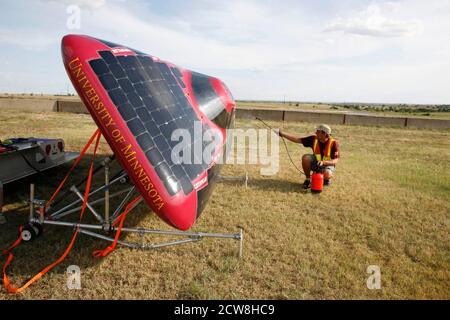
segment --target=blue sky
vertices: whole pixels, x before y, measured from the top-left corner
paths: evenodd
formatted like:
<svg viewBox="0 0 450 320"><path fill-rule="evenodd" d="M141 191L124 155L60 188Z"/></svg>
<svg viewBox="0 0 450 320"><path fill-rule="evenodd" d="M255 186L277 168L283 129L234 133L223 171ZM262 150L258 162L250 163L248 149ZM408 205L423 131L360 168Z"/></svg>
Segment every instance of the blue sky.
<svg viewBox="0 0 450 320"><path fill-rule="evenodd" d="M187 68L221 78L228 86L237 99L341 102L351 101L397 103L429 103L450 104L448 81L450 70L450 1L444 0L371 1L359 0L322 0L318 1L284 0L277 1L263 0L222 1L202 0L197 1L107 0L16 0L1 2L0 19L0 92L66 93L74 91L64 70L60 53L60 40L66 34L75 33L86 34L135 48ZM79 20L73 13L74 8L79 11Z"/></svg>

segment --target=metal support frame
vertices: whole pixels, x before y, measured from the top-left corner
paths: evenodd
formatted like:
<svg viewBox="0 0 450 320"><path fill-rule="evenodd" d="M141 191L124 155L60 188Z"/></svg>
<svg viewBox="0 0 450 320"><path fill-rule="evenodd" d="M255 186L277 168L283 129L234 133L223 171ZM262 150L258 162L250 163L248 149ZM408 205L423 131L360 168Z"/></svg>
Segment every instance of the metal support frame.
<svg viewBox="0 0 450 320"><path fill-rule="evenodd" d="M3 184L1 180L0 182L0 224L4 224L6 223L6 219L3 213L4 196L3 191Z"/></svg>
<svg viewBox="0 0 450 320"><path fill-rule="evenodd" d="M245 185L245 188L248 188L248 172L246 172L244 176L226 176L218 175L217 179L218 179L219 183L221 181L243 181Z"/></svg>
<svg viewBox="0 0 450 320"><path fill-rule="evenodd" d="M129 201L135 191L135 186L129 187L117 192L110 194L110 188L113 184L126 182L127 175L123 174L116 178L110 181L110 158L106 158L102 163L104 167L105 179L104 185L89 193L89 197L103 191L105 195L95 200L88 201L86 207L98 223L91 224L61 221L61 218L80 211L82 202L84 199L83 193L74 186L69 189L76 195L78 199L58 210L51 207L47 208L48 217L46 217L46 205L45 201L35 199L35 186L31 183L30 190L30 213L29 222L30 226L42 225L67 227L74 228L79 228L80 233L92 237L112 242L114 241L113 233L119 229L114 226L127 202ZM239 241L239 257L243 256L243 242L244 236L242 228L235 234L195 232L172 230L157 230L138 228L133 228L123 227L120 232L138 233L141 237L141 242L137 243L133 243L119 240L118 243L124 246L137 249L153 249L200 241L205 238L210 238L233 239ZM179 237L179 239L172 241L157 243L148 243L144 242L144 235L161 235ZM110 199L119 196L125 194L124 198L111 215ZM93 205L104 202L104 211L103 216L93 208ZM142 198L129 209L130 213L142 200ZM31 240L28 233L24 240ZM40 210L35 210L37 205Z"/></svg>

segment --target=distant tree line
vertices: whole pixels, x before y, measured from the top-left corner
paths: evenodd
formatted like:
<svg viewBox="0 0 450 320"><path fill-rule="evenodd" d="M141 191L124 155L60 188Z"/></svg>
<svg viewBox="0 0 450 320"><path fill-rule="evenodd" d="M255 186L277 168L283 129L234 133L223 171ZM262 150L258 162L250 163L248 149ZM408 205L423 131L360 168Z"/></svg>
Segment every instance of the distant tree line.
<svg viewBox="0 0 450 320"><path fill-rule="evenodd" d="M343 104L339 106L346 109L359 110L380 112L381 111L397 112L404 113L443 112L450 112L450 105L409 105L405 104L391 105L382 104L378 105L358 104Z"/></svg>

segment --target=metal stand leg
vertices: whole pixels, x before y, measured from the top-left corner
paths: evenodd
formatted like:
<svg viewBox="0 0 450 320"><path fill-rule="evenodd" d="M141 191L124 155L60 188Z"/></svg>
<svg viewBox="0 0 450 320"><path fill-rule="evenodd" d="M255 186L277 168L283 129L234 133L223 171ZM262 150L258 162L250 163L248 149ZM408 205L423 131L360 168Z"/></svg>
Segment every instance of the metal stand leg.
<svg viewBox="0 0 450 320"><path fill-rule="evenodd" d="M240 234L239 241L240 241L239 246L239 258L242 258L243 254L243 245L244 237L244 233L242 228L240 228L240 231L239 236Z"/></svg>
<svg viewBox="0 0 450 320"><path fill-rule="evenodd" d="M110 228L110 194L109 190L110 182L110 171L109 162L111 161L109 157L107 157L103 162L105 173L105 198L104 219L104 230L109 230Z"/></svg>
<svg viewBox="0 0 450 320"><path fill-rule="evenodd" d="M143 241L134 243L123 241L118 241L119 244L132 248L139 249L153 249L200 241L206 238L234 239L239 241L239 251L238 255L240 259L243 254L243 244L244 236L242 227L239 233L234 234L211 233L168 230L155 230L139 228L128 228L124 227L121 231L125 233L127 232L132 233L138 233L142 239L144 235L162 235L178 237L182 237L182 239L173 241L157 243L146 243ZM79 232L86 235L112 242L114 241L113 237L109 237L89 230L93 230L102 231L103 227L102 225L76 223L44 220L44 224L49 225L62 226L74 228L79 228ZM119 228L113 227L110 231L116 232ZM35 218L33 222L38 221Z"/></svg>
<svg viewBox="0 0 450 320"><path fill-rule="evenodd" d="M248 173L246 172L244 176L226 176L218 175L217 179L219 182L224 181L243 181L246 188L248 187Z"/></svg>
<svg viewBox="0 0 450 320"><path fill-rule="evenodd" d="M6 223L6 219L3 213L4 196L3 195L3 184L0 180L0 224L4 224Z"/></svg>
<svg viewBox="0 0 450 320"><path fill-rule="evenodd" d="M30 200L29 198L30 206L29 219L30 221L33 219L35 212L34 214L34 210L35 198L34 200L35 194L35 186L34 184L30 184Z"/></svg>

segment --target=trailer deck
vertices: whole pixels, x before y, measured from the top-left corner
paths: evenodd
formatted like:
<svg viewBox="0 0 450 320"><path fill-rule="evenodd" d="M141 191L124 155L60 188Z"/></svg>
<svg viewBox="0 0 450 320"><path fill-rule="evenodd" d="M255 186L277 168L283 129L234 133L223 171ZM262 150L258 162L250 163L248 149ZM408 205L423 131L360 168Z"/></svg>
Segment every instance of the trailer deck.
<svg viewBox="0 0 450 320"><path fill-rule="evenodd" d="M73 160L80 154L73 152L64 152L65 145L63 139L24 138L12 138L3 141L0 147L0 181L4 184L6 184L23 178L55 167Z"/></svg>

